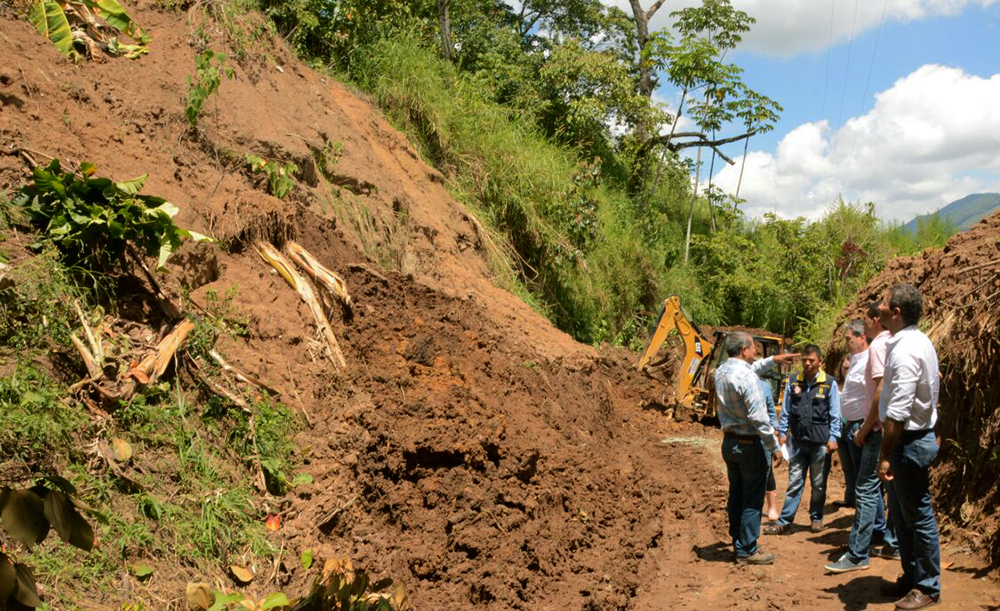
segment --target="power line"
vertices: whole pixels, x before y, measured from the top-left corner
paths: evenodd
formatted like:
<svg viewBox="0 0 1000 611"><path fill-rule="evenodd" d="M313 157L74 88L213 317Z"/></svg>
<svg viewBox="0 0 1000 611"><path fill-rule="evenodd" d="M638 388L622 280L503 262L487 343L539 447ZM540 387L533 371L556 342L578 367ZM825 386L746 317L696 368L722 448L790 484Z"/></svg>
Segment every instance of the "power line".
<svg viewBox="0 0 1000 611"><path fill-rule="evenodd" d="M854 35L858 10L859 0L856 0L854 15L852 23L852 27L849 42L847 58L847 64L845 68L845 72L844 83L842 91L842 97L838 116L837 125L839 126L842 120L844 104L846 99L846 95L851 57Z"/></svg>
<svg viewBox="0 0 1000 611"><path fill-rule="evenodd" d="M859 113L861 115L864 111L864 107L867 97L867 92L869 88L878 47L886 13L886 11L888 0L884 0L883 9L880 20L871 60L870 66L862 98L862 104Z"/></svg>
<svg viewBox="0 0 1000 611"><path fill-rule="evenodd" d="M834 16L835 0L831 0L831 6L830 23L828 39L828 43L826 51L826 69L824 83L824 88L822 112L821 116L826 117L825 108L827 99L830 68L830 59L832 43Z"/></svg>
<svg viewBox="0 0 1000 611"><path fill-rule="evenodd" d="M859 110L859 116L864 113L865 106L867 99L867 92L869 88L881 35L885 17L888 0L884 0L883 9L879 24L867 78L863 94L861 100L861 106ZM849 157L853 158L854 149L857 143L857 138L852 138Z"/></svg>

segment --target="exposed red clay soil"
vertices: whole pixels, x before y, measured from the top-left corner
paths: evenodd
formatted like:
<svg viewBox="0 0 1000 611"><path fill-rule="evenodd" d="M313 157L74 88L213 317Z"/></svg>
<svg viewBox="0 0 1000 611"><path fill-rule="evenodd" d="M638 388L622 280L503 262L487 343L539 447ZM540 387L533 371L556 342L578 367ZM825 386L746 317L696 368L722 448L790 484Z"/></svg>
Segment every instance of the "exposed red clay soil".
<svg viewBox="0 0 1000 611"><path fill-rule="evenodd" d="M298 567L299 552L312 547L320 561L343 554L378 577L390 576L406 586L414 609L540 609L785 608L864 608L878 585L869 574L859 579L823 578L821 565L844 536L842 515L820 536L802 533L770 543L782 558L777 566L751 570L731 565L725 514L725 479L715 429L668 420L661 412L638 407L666 389L634 372L634 353L581 346L492 282L476 221L445 190L445 178L422 162L412 146L355 93L299 64L279 45L272 50L277 63L263 62L224 83L194 135L183 120L183 97L195 54L181 15L158 12L147 2L132 13L155 36L149 57L70 65L27 24L8 15L0 21L0 136L0 188L17 188L29 175L20 151L95 162L101 174L123 179L150 172L146 192L165 196L183 209L178 224L221 238L220 246L187 245L173 257L166 283L173 292L185 285L199 304L210 290L238 289L235 307L249 315L249 338L222 342L219 349L236 365L261 378L310 423L296 441L313 482L276 501L284 521L274 540L285 550L274 581L255 583L250 592L297 591L307 578ZM291 237L345 278L355 302L355 318L335 325L349 365L339 372L313 348L313 318L295 293L252 250L255 239L281 243ZM296 193L285 202L263 193L230 159L229 151L253 152L294 161L302 168ZM949 600L980 606L997 605L997 587L958 570L945 577ZM164 579L142 584L123 574L123 590L172 600L182 596L184 583ZM340 161L318 169L309 143L343 142ZM115 591L85 608L121 608ZM978 572L983 563L961 555L954 568ZM893 578L889 564L870 572ZM148 307L135 315L156 319Z"/></svg>

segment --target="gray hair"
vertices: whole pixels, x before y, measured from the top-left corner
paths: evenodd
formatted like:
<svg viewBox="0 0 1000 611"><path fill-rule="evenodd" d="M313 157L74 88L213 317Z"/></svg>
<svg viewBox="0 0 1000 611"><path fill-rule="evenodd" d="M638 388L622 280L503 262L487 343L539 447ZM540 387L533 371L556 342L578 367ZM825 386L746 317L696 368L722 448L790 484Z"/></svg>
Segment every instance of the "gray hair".
<svg viewBox="0 0 1000 611"><path fill-rule="evenodd" d="M736 331L729 334L724 341L724 349L728 357L736 357L754 341L748 333Z"/></svg>
<svg viewBox="0 0 1000 611"><path fill-rule="evenodd" d="M864 322L860 319L853 319L845 325L845 330L850 333L855 337L864 336Z"/></svg>
<svg viewBox="0 0 1000 611"><path fill-rule="evenodd" d="M914 286L910 284L897 284L890 288L889 309L899 309L903 320L906 326L916 325L922 314L922 296L920 291Z"/></svg>

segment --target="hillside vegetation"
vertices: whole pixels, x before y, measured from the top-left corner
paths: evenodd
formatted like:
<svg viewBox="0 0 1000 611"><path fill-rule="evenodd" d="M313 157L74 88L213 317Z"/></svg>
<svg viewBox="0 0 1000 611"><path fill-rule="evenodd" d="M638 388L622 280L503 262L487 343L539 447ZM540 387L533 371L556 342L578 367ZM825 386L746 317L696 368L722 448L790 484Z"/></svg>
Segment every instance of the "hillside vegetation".
<svg viewBox="0 0 1000 611"><path fill-rule="evenodd" d="M657 32L644 42L637 32L636 17L597 2L526 2L520 12L500 1L474 0L447 3L451 46L442 46L442 18L434 3L348 1L329 14L310 2L262 2L261 8L307 61L342 76L373 96L390 119L416 142L425 158L445 174L450 191L479 215L496 237L493 265L499 280L581 341L632 344L642 339L661 299L676 292L695 318L704 323L763 327L805 340L821 338L852 293L894 256L941 245L954 231L949 225L930 222L912 235L881 222L871 204L832 202L819 220L747 219L740 200L703 184L695 197L691 162L680 156L727 130L746 135L768 130L781 107L742 83L739 67L722 61L754 19L721 1L678 12L674 30ZM688 104L682 109L661 107L650 97L643 61L656 65L661 79L683 91ZM694 120L699 135L668 137L678 110ZM717 168L724 162L707 146L701 162Z"/></svg>

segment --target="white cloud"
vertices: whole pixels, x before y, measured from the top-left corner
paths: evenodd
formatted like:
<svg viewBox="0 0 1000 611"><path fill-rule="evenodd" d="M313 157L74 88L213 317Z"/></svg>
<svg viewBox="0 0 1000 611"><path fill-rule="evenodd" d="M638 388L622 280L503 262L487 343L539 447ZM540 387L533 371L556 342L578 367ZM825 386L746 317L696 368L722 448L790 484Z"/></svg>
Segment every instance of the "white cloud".
<svg viewBox="0 0 1000 611"><path fill-rule="evenodd" d="M772 210L787 218L802 215L814 217L841 195L848 200L875 201L883 217L906 221L915 215L933 211L969 193L995 189L1000 183L1000 73L988 78L967 74L961 69L927 64L876 95L876 102L870 113L849 119L840 129L832 133L826 121L802 124L785 135L773 153L754 151L748 154L739 196L747 200L745 211L755 216ZM742 160L716 173L714 183L727 192L734 193Z"/></svg>
<svg viewBox="0 0 1000 611"><path fill-rule="evenodd" d="M883 3L870 0L851 2L844 0L732 0L733 6L757 19L756 23L745 36L741 49L771 55L787 57L803 52L825 50L830 41L835 44L849 40L853 29L855 37L870 29L877 28L882 17ZM885 21L905 22L933 17L957 15L969 6L991 6L1000 0L885 0ZM669 13L685 7L701 4L699 0L667 1L654 17L651 29L658 29L670 25ZM629 0L606 0L607 4L617 6L631 15ZM647 8L652 4L652 0L641 0L642 7Z"/></svg>

